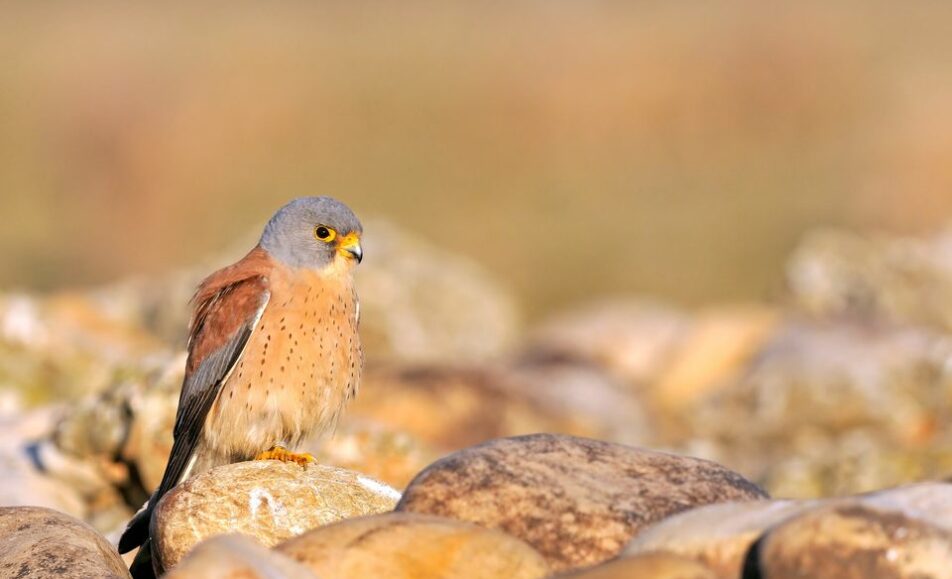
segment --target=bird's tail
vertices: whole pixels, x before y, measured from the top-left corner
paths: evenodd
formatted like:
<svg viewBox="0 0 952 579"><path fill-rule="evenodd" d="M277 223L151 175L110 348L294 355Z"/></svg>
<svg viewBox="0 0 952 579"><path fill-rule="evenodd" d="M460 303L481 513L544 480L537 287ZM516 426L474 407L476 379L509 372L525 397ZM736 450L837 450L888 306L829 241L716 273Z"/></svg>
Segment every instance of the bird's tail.
<svg viewBox="0 0 952 579"><path fill-rule="evenodd" d="M119 553L124 554L140 547L130 567L130 573L133 579L155 579L157 575L153 563L152 542L150 528L152 515L158 498L156 492L150 499L133 517L128 524L119 541L118 548Z"/></svg>
<svg viewBox="0 0 952 579"><path fill-rule="evenodd" d="M128 524L119 541L118 550L120 554L125 554L145 544L149 538L150 533L149 529L156 498L154 494L145 506L137 512Z"/></svg>
<svg viewBox="0 0 952 579"><path fill-rule="evenodd" d="M141 546L129 569L132 579L156 579L158 574L155 566L153 562L152 541L150 537Z"/></svg>

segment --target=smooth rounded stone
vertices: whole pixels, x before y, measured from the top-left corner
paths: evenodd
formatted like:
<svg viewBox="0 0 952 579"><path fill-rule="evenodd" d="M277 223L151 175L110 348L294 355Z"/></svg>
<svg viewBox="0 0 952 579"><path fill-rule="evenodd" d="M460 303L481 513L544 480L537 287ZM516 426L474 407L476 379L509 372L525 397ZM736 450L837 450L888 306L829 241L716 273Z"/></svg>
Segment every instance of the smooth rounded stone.
<svg viewBox="0 0 952 579"><path fill-rule="evenodd" d="M632 384L644 384L656 380L667 365L670 357L691 324L687 314L660 303L637 299L620 300L600 300L552 317L532 332L527 349L528 354L534 357L559 358L591 362L612 372Z"/></svg>
<svg viewBox="0 0 952 579"><path fill-rule="evenodd" d="M658 552L644 554L633 557L618 559L583 570L558 576L558 579L713 579L718 579L717 575L701 563L672 553Z"/></svg>
<svg viewBox="0 0 952 579"><path fill-rule="evenodd" d="M313 528L347 518L392 510L400 494L387 485L355 472L316 464L302 467L296 464L273 461L251 461L219 467L198 475L177 486L160 501L153 518L152 526L156 552L163 567L169 569L202 540L216 535L238 533L250 535L267 547Z"/></svg>
<svg viewBox="0 0 952 579"><path fill-rule="evenodd" d="M163 577L169 579L318 579L309 569L292 559L272 550L267 549L250 537L242 535L234 534L214 537L200 543L172 570Z"/></svg>
<svg viewBox="0 0 952 579"><path fill-rule="evenodd" d="M859 500L835 501L824 507L811 510L777 525L756 543L747 561L747 571L762 579L789 579L807 577L818 579L913 578L952 578L952 531L947 523L941 526L910 513L877 507L876 501Z"/></svg>
<svg viewBox="0 0 952 579"><path fill-rule="evenodd" d="M398 511L427 513L469 521L491 528L500 528L528 542L545 556L555 571L594 565L617 555L631 539L651 524L678 512L711 503L760 499L767 497L761 489L732 471L708 461L564 435L539 434L491 441L453 454L428 467L412 481L397 507Z"/></svg>
<svg viewBox="0 0 952 579"><path fill-rule="evenodd" d="M444 454L407 432L390 428L371 421L345 415L332 436L320 435L302 443L302 448L309 448L319 463L361 472L399 489L404 488L420 470Z"/></svg>
<svg viewBox="0 0 952 579"><path fill-rule="evenodd" d="M656 431L654 423L639 398L625 382L609 370L594 363L556 356L550 357L540 351L526 353L499 368L494 379L500 387L527 399L537 408L551 415L565 417L571 426L560 429L535 429L530 432L558 432L628 444L640 444L652 439ZM520 432L500 433L499 437L529 433L524 430Z"/></svg>
<svg viewBox="0 0 952 579"><path fill-rule="evenodd" d="M671 516L644 530L626 546L623 555L640 557L647 553L662 551L678 554L703 563L716 573L718 577L735 578L740 576L746 554L752 544L770 527L817 505L817 501L796 501L774 500L716 504L701 507Z"/></svg>
<svg viewBox="0 0 952 579"><path fill-rule="evenodd" d="M505 385L505 380L495 369L445 365L412 365L368 373L362 382L360 395L349 406L345 419L370 421L392 430L408 433L443 452L460 449L494 438L532 432L551 431L582 435L597 435L594 423L580 421L565 413L548 411L527 395Z"/></svg>
<svg viewBox="0 0 952 579"><path fill-rule="evenodd" d="M690 415L690 410L700 401L716 392L730 387L738 376L742 375L751 359L755 357L775 331L781 318L776 310L761 306L745 305L741 306L713 308L700 312L693 321L688 332L682 338L677 349L670 358L664 372L650 390L652 401L666 414Z"/></svg>
<svg viewBox="0 0 952 579"><path fill-rule="evenodd" d="M40 507L0 507L0 577L57 578L126 578L130 575L116 550L105 538L84 522L53 510Z"/></svg>
<svg viewBox="0 0 952 579"><path fill-rule="evenodd" d="M836 229L825 229L812 232L802 240L788 261L787 272L788 287L795 304L806 311L826 317L874 319L952 329L952 226L927 236L916 238L877 234L863 235Z"/></svg>
<svg viewBox="0 0 952 579"><path fill-rule="evenodd" d="M952 449L943 417L952 411L948 370L952 356L952 339L916 328L879 326L844 320L822 321L791 318L779 329L734 386L699 403L689 416L690 437L707 457L732 465L762 483L773 494L798 498L847 495L945 475L952 458Z"/></svg>
<svg viewBox="0 0 952 579"><path fill-rule="evenodd" d="M863 503L879 509L887 509L900 511L909 516L952 530L952 484L945 482L927 482L897 487L872 493L857 498Z"/></svg>
<svg viewBox="0 0 952 579"><path fill-rule="evenodd" d="M494 579L502 576L511 579L534 579L546 576L549 569L543 557L523 541L501 532L454 520L408 513L388 513L381 515L351 519L316 529L278 545L275 550L302 563L323 579L347 579L357 577L373 577L377 579L433 579L451 577L458 579Z"/></svg>

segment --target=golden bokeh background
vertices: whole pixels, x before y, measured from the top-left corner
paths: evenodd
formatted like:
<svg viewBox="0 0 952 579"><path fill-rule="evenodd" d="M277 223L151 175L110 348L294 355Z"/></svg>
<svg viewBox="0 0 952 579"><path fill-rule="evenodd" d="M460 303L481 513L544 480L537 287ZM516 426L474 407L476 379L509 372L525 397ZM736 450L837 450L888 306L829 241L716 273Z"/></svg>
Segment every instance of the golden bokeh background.
<svg viewBox="0 0 952 579"><path fill-rule="evenodd" d="M361 215L383 217L479 262L513 288L531 317L589 297L633 292L660 295L687 304L771 297L782 291L784 258L805 230L826 225L928 232L952 217L952 4L946 2L897 3L877 0L829 3L481 2L218 3L158 5L111 3L3 3L0 38L0 288L41 289L88 284L191 264L258 226L282 201L303 194L332 194L349 202Z"/></svg>

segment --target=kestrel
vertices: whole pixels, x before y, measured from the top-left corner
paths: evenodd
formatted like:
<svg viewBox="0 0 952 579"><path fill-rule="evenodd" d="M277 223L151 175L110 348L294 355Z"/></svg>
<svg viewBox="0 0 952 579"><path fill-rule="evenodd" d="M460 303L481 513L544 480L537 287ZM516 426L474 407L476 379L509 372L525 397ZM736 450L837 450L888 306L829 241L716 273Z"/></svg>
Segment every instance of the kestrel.
<svg viewBox="0 0 952 579"><path fill-rule="evenodd" d="M161 483L146 505L130 522L119 542L121 554L145 544L140 553L149 552L149 527L153 509L163 495L186 478L216 466L254 459L275 459L305 463L313 457L292 452L303 439L333 426L346 402L356 394L362 366L362 353L358 333L359 306L352 274L362 258L360 221L346 205L330 197L305 197L286 204L268 222L257 246L239 261L209 275L195 292L188 342L188 359L173 432L174 442Z"/></svg>

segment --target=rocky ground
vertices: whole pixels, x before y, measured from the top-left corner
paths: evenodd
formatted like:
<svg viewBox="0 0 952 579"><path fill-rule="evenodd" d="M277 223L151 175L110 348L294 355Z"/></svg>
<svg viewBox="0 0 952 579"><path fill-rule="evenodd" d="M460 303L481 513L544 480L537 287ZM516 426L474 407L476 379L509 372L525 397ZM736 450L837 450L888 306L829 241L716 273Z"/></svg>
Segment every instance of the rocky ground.
<svg viewBox="0 0 952 579"><path fill-rule="evenodd" d="M170 577L745 577L952 577L952 487L942 482L952 471L952 233L905 239L827 231L808 236L789 260L787 294L772 304L734 304L691 311L637 297L592 302L526 328L503 287L465 259L443 253L385 224L370 225L360 280L368 366L359 396L332 437L304 445L319 461L305 468L271 461L226 466L196 477L167 495L156 515L156 550ZM181 342L189 293L203 273L238 254L239 250L161 279L131 280L101 288L45 296L0 293L0 577L128 576L113 546L126 521L158 482L164 467L184 364Z"/></svg>

